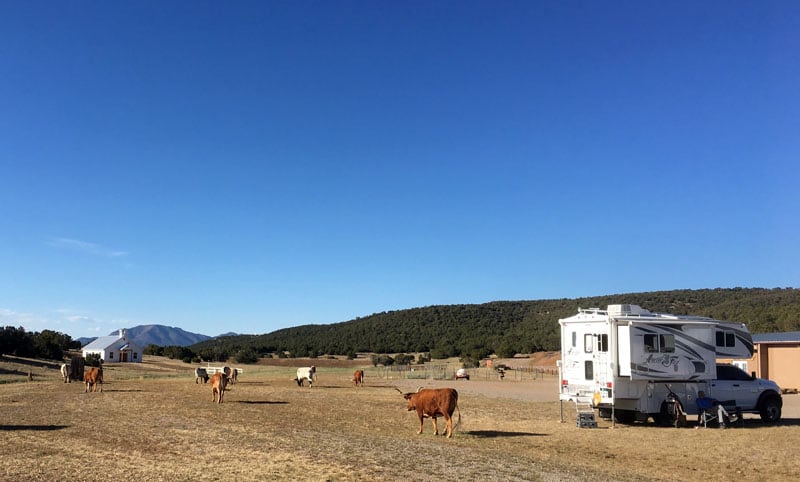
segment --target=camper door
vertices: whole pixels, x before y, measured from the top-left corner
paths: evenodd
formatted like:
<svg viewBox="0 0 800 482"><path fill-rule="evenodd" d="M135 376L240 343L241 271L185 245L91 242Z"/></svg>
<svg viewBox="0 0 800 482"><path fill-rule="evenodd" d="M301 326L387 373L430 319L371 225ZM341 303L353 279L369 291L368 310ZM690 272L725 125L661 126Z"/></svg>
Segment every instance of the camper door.
<svg viewBox="0 0 800 482"><path fill-rule="evenodd" d="M598 383L604 383L608 375L609 355L609 335L605 333L606 325L602 323L578 323L574 324L565 324L562 331L562 378L568 381L568 390L572 393L592 393L596 390Z"/></svg>
<svg viewBox="0 0 800 482"><path fill-rule="evenodd" d="M649 380L705 380L714 378L715 370L714 325L704 323L677 324L631 322L629 334L630 338L630 379Z"/></svg>

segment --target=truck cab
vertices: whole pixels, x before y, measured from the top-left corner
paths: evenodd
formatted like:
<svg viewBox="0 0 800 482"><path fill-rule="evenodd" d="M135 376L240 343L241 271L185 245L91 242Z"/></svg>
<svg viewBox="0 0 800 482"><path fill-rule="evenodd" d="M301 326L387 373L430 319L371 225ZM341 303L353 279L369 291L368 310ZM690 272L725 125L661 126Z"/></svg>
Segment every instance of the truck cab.
<svg viewBox="0 0 800 482"><path fill-rule="evenodd" d="M716 379L708 380L709 396L721 401L735 400L735 404L745 413L758 413L763 421L771 423L778 421L781 416L782 400L780 387L774 381L758 378L745 372L739 368L730 364L720 363L716 365L717 375Z"/></svg>

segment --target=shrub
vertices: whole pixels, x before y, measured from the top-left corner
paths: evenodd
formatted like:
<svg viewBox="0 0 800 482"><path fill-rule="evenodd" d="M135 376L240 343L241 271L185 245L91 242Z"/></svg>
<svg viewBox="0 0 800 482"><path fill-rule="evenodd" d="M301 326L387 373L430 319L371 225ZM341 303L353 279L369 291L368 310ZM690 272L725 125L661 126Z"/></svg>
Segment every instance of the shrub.
<svg viewBox="0 0 800 482"><path fill-rule="evenodd" d="M99 354L95 353L90 353L85 356L85 366L94 367L101 367L102 361Z"/></svg>
<svg viewBox="0 0 800 482"><path fill-rule="evenodd" d="M249 364L255 364L258 360L258 354L252 349L242 349L234 356L238 363Z"/></svg>

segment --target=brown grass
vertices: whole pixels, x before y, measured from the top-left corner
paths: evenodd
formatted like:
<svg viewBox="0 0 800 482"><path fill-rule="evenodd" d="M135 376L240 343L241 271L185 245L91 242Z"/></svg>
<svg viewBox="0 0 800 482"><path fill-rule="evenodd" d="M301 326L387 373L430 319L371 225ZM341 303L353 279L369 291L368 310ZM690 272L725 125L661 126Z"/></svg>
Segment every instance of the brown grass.
<svg viewBox="0 0 800 482"><path fill-rule="evenodd" d="M794 477L800 439L796 396L786 395L785 422L770 428L749 417L744 429L674 429L640 425L611 427L601 419L599 430L576 429L574 407L565 405L565 423L560 423L555 378L532 381L443 381L378 379L379 372L367 367L365 388L352 387L350 367L319 369L319 383L312 389L295 386L292 367L245 366L239 382L225 396L225 404L212 404L209 385L195 385L190 365L148 357L142 365L106 365L104 393L84 393L81 383L61 384L54 368L29 382L0 384L0 480L237 480L784 480ZM452 439L434 436L428 420L423 434L417 436L415 414L404 411L404 401L393 386L412 392L418 386L453 386L459 390L462 421Z"/></svg>

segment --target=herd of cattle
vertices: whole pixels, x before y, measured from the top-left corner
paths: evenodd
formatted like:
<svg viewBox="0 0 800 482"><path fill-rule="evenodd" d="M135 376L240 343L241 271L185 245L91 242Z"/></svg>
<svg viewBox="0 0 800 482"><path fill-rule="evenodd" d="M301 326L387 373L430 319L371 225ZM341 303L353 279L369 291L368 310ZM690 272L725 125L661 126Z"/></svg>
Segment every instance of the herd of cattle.
<svg viewBox="0 0 800 482"><path fill-rule="evenodd" d="M401 393L407 402L406 407L408 411L416 411L419 421L419 429L417 433L421 434L423 430L423 422L425 418L432 418L435 436L439 434L437 419L442 416L445 420L446 426L443 434L450 438L453 430L452 418L453 414L458 408L458 392L451 388L425 389L420 388L415 392L405 393L395 387L397 391ZM242 370L225 366L220 369L208 367L197 367L194 372L196 385L210 383L212 391L212 403L223 403L223 398L229 384L235 384L238 379L238 374ZM102 367L92 367L84 372L85 392L102 392L103 376ZM297 368L296 377L291 379L301 386L307 381L310 389L316 379L316 366ZM355 387L363 387L364 381L364 371L359 369L354 372L352 381ZM64 383L71 382L69 374L69 365L61 364L61 373ZM459 409L457 426L462 421Z"/></svg>

